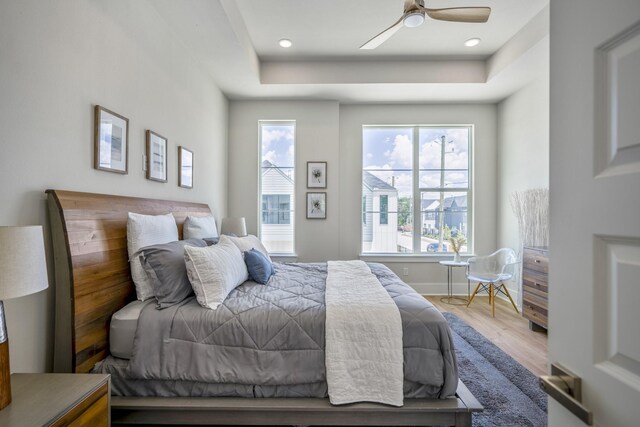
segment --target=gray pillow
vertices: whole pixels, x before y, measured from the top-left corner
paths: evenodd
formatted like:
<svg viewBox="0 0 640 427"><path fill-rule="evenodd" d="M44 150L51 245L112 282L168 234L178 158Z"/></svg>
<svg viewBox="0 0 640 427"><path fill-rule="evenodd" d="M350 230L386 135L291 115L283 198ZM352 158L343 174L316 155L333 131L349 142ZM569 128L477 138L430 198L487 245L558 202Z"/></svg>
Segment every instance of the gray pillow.
<svg viewBox="0 0 640 427"><path fill-rule="evenodd" d="M187 216L183 226L183 238L185 239L218 237L218 233L214 217L210 215L202 217Z"/></svg>
<svg viewBox="0 0 640 427"><path fill-rule="evenodd" d="M166 308L181 302L194 293L188 278L184 258L184 246L207 247L206 241L199 239L189 239L162 244L149 246L140 250L139 258L150 282L157 300L157 308L161 309Z"/></svg>

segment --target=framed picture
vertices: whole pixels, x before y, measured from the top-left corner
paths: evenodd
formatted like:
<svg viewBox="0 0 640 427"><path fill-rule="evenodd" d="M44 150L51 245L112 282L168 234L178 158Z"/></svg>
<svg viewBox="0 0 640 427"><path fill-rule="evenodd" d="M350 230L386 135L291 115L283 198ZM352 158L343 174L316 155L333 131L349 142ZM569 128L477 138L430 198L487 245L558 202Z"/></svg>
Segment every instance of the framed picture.
<svg viewBox="0 0 640 427"><path fill-rule="evenodd" d="M307 188L327 188L327 162L307 162Z"/></svg>
<svg viewBox="0 0 640 427"><path fill-rule="evenodd" d="M146 130L146 178L152 180L160 182L167 182L167 150L168 140L164 137L150 130Z"/></svg>
<svg viewBox="0 0 640 427"><path fill-rule="evenodd" d="M180 187L192 189L193 187L193 152L179 145L178 150L178 167L179 173L178 180L178 184Z"/></svg>
<svg viewBox="0 0 640 427"><path fill-rule="evenodd" d="M315 193L309 192L305 194L307 194L307 210L306 219L326 219L326 192L319 192Z"/></svg>
<svg viewBox="0 0 640 427"><path fill-rule="evenodd" d="M122 116L101 106L95 105L94 132L94 168L100 170L124 174L128 174L128 128L129 120Z"/></svg>

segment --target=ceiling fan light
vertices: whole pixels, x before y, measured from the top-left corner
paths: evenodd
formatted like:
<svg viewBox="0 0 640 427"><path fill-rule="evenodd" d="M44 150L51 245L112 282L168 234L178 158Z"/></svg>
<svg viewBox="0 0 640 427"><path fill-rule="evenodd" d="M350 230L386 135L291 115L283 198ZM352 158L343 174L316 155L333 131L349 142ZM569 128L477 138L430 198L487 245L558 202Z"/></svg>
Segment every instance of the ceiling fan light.
<svg viewBox="0 0 640 427"><path fill-rule="evenodd" d="M420 11L413 11L405 16L403 22L404 26L411 28L419 26L423 24L425 20L425 16L424 12Z"/></svg>
<svg viewBox="0 0 640 427"><path fill-rule="evenodd" d="M292 41L288 39L280 39L278 42L279 46L283 48L288 48L292 47Z"/></svg>
<svg viewBox="0 0 640 427"><path fill-rule="evenodd" d="M478 45L481 41L481 39L479 38L472 38L465 41L464 44L467 47L473 47Z"/></svg>

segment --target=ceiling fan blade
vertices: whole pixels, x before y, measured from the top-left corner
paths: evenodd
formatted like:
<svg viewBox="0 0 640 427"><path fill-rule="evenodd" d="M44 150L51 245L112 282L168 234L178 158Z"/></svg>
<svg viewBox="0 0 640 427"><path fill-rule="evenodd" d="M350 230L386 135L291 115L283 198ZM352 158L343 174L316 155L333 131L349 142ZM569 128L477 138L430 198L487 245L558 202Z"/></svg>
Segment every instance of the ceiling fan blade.
<svg viewBox="0 0 640 427"><path fill-rule="evenodd" d="M387 40L401 28L403 25L404 14L398 21L391 26L374 37L361 46L360 49L364 49L369 50L376 48Z"/></svg>
<svg viewBox="0 0 640 427"><path fill-rule="evenodd" d="M492 9L488 7L460 7L456 8L452 8L434 9L422 8L430 18L437 20L457 22L476 23L482 23L487 22Z"/></svg>

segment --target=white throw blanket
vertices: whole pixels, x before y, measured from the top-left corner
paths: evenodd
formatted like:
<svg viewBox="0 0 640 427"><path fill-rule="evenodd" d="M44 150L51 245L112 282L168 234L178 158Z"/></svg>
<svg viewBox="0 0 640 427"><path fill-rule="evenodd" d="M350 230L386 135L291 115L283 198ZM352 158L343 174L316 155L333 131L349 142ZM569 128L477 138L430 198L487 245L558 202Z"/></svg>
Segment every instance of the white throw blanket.
<svg viewBox="0 0 640 427"><path fill-rule="evenodd" d="M326 285L326 341L325 348L326 372L330 402L335 405L366 401L382 403L397 406L403 406L403 361L402 324L399 311L395 303L367 265L361 261L329 261Z"/></svg>

